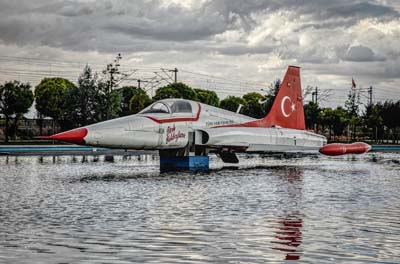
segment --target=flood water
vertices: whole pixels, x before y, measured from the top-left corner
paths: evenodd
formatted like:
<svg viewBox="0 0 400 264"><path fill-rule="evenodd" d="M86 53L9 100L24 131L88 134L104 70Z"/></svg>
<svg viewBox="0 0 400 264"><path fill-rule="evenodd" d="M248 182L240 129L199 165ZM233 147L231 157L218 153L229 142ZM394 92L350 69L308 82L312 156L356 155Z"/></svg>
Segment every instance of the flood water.
<svg viewBox="0 0 400 264"><path fill-rule="evenodd" d="M311 156L291 159L253 157L243 156L245 169L232 169L214 170L208 173L159 173L157 156L115 157L113 163L104 157L0 157L0 263L258 263L279 263L299 260L303 263L400 263L400 154L384 153L370 153L362 156L333 158ZM221 165L214 157L213 168Z"/></svg>

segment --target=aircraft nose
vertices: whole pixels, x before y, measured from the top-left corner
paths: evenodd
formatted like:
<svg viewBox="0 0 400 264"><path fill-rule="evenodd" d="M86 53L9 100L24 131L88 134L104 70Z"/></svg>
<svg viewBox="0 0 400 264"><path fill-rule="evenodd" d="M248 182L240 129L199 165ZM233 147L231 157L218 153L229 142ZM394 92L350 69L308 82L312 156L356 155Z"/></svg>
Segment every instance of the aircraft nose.
<svg viewBox="0 0 400 264"><path fill-rule="evenodd" d="M71 130L64 132L63 132L49 136L40 137L46 139L50 139L62 141L75 144L84 145L86 144L85 139L84 139L88 133L88 130L85 128L79 128Z"/></svg>

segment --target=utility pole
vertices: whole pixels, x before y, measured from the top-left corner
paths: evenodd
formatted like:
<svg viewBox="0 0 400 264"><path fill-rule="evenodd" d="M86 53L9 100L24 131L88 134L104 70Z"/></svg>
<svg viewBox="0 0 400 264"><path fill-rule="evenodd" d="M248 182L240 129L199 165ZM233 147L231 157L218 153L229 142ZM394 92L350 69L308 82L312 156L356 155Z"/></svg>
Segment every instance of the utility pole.
<svg viewBox="0 0 400 264"><path fill-rule="evenodd" d="M316 91L312 92L312 101L316 103L314 104L318 104L318 88L316 85L315 90Z"/></svg>
<svg viewBox="0 0 400 264"><path fill-rule="evenodd" d="M161 68L162 73L164 73L166 77L163 76L158 73L159 72L154 72L157 76L161 78L161 79L169 83L167 84L173 84L170 82L177 83L177 76L178 70L177 68L171 69L167 69ZM174 79L172 76L168 73L173 73L174 75ZM172 81L169 81L170 80Z"/></svg>
<svg viewBox="0 0 400 264"><path fill-rule="evenodd" d="M168 71L175 73L174 74L174 83L177 83L177 77L178 69L176 67L173 69Z"/></svg>
<svg viewBox="0 0 400 264"><path fill-rule="evenodd" d="M176 84L177 82L177 76L178 70L176 67L174 70L174 76L175 74L174 78Z"/></svg>
<svg viewBox="0 0 400 264"><path fill-rule="evenodd" d="M373 98L372 100L373 96L372 98L373 94L373 88L371 85L368 90L369 98L369 106L372 106L372 102Z"/></svg>
<svg viewBox="0 0 400 264"><path fill-rule="evenodd" d="M137 86L138 90L139 89L143 88L141 86L142 83L149 83L150 81L139 79L129 79L132 80L136 80L138 85Z"/></svg>

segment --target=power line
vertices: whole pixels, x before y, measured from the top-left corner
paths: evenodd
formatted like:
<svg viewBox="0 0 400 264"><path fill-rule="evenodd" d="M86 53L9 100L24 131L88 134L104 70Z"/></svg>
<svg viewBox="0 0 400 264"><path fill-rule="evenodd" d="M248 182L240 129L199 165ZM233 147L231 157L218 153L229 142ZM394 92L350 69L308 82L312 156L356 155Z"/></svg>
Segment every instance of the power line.
<svg viewBox="0 0 400 264"><path fill-rule="evenodd" d="M181 72L183 72L195 75L204 76L209 78L210 79L219 79L227 81L235 82L239 82L243 83L244 82L241 80L232 78L228 79L223 77L216 76L202 73L197 73L185 70L181 70ZM245 81L244 83L249 84L265 87L266 85L261 83L257 83L249 81Z"/></svg>
<svg viewBox="0 0 400 264"><path fill-rule="evenodd" d="M152 82L146 82L145 89L151 86L152 91L155 88L165 84L170 84L178 81L178 71L179 73L179 80L191 84L192 87L204 88L220 93L233 94L241 95L247 92L259 92L262 88L266 88L268 84L258 82L243 80L233 77L216 76L202 72L196 72L184 69L159 67L140 65L119 65L118 69L124 77L120 78L115 84L122 85L131 84L132 81L152 79ZM61 60L54 60L13 56L0 56L0 81L3 80L17 79L21 81L28 81L32 83L39 83L41 78L48 77L60 77L70 79L76 83L76 81L82 72L82 68L86 65L90 65L96 71L101 72L101 69L107 64L102 64L90 62ZM320 102L328 99L331 102L346 100L341 95L349 88L333 88L315 87L313 94L313 101ZM368 103L370 104L379 98L384 98L383 94L398 95L400 91L384 87L371 87L365 88L361 87L355 89L364 99L367 95ZM334 92L335 96L331 96Z"/></svg>

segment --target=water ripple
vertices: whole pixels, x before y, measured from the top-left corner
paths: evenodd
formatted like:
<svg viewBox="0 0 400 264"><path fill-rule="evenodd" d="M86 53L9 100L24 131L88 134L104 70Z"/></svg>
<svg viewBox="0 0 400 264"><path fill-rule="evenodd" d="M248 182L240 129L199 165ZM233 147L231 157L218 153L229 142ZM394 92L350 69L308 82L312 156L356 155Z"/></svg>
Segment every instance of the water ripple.
<svg viewBox="0 0 400 264"><path fill-rule="evenodd" d="M355 157L324 158L312 156L300 158L286 159L281 157L243 156L242 169L215 170L208 173L158 173L158 157L116 157L112 163L101 157L0 157L0 263L133 263L280 263L292 260L300 260L307 263L400 263L400 222L398 215L400 208L400 154L373 154ZM221 164L212 156L213 167L218 168Z"/></svg>

